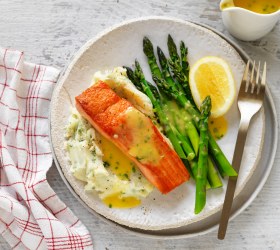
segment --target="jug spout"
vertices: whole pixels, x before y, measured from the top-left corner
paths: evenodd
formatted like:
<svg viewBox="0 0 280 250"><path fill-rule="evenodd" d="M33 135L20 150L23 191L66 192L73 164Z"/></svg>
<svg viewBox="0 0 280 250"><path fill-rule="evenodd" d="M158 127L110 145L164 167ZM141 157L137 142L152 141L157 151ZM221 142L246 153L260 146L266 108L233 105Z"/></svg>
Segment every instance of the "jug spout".
<svg viewBox="0 0 280 250"><path fill-rule="evenodd" d="M246 41L253 41L258 39L264 36L271 31L279 19L280 15L280 10L270 14L261 14L239 7L234 6L234 0L221 0L220 5L220 9L222 13L222 19L225 26L230 33L235 37L241 40Z"/></svg>

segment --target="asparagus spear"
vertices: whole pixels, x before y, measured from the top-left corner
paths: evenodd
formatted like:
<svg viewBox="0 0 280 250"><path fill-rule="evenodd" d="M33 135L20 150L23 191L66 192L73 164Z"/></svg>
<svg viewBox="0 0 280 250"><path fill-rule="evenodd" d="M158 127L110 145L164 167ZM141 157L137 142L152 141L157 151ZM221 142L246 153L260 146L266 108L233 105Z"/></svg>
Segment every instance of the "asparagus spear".
<svg viewBox="0 0 280 250"><path fill-rule="evenodd" d="M184 107L189 114L192 118L193 123L191 126L195 125L198 129L198 124L200 117L200 113L191 103L185 96L179 94L177 87L173 85L169 85L163 78L160 70L157 63L153 50L153 46L150 40L146 36L143 41L143 46L144 52L147 56L149 65L152 73L153 79L156 83L162 92L163 92L167 95L173 98L183 107ZM217 166L221 173L228 176L237 176L236 172L228 161L215 140L209 132L209 146L211 154ZM171 53L170 54L172 60L179 60L179 55L175 50L176 46L171 48L172 40L174 44L174 42L171 36L169 34L169 45Z"/></svg>
<svg viewBox="0 0 280 250"><path fill-rule="evenodd" d="M146 80L140 65L138 61L135 62L136 69L134 75L131 69L127 68L128 76L138 88L143 92L147 94L151 101L164 131L174 147L175 150L182 159L186 159L190 160L194 158L195 154L193 150L183 138L182 139L180 134L175 127L170 124L168 120L161 107L160 96L155 86L148 82Z"/></svg>
<svg viewBox="0 0 280 250"><path fill-rule="evenodd" d="M208 180L211 187L211 188L215 189L213 188L218 188L223 186L223 184L221 180L213 163L210 157L208 157L208 165L207 180Z"/></svg>
<svg viewBox="0 0 280 250"><path fill-rule="evenodd" d="M123 66L126 70L127 76L130 80L135 86L139 91L144 92L143 87L141 84L142 83L138 80L133 71L130 67L124 66Z"/></svg>
<svg viewBox="0 0 280 250"><path fill-rule="evenodd" d="M157 64L157 62L154 54L153 47L153 46L150 40L146 37L144 37L143 42L143 50L148 59L148 63L150 67L152 74L153 79L155 77L161 79L163 78L162 74Z"/></svg>
<svg viewBox="0 0 280 250"><path fill-rule="evenodd" d="M135 74L132 69L128 67L125 67L127 71L127 75L129 78L140 91L145 93L149 97L152 102L157 116L159 117L160 123L162 125L167 136L171 141L175 149L178 154L182 158L185 165L193 178L196 179L197 171L197 159L192 159L194 155L192 150L189 145L189 143L185 143L184 140L185 138L181 135L179 131L171 125L162 108L162 103L160 100L160 96L156 87L147 81L146 81L143 73L139 63L138 64L137 60L135 64L136 66ZM206 186L207 189L216 187L220 186L221 181L216 171L209 171L208 178ZM181 141L181 146L185 152L189 152L189 157L184 157L184 152L182 152L178 141ZM169 125L171 129L171 133L167 128ZM188 161L183 159L188 158ZM214 169L215 170L214 166L212 165Z"/></svg>
<svg viewBox="0 0 280 250"><path fill-rule="evenodd" d="M151 41L146 37L144 37L143 42L143 48L144 52L148 59L148 61L152 75L153 79L161 91L165 93L168 96L173 96L173 98L177 98L183 102L185 99L183 91L180 91L174 82L169 73L167 61L162 51L158 47L158 50L161 56L160 61L163 71L161 72L156 59ZM199 136L196 129L192 123L187 123L187 133L195 152L197 153L198 149Z"/></svg>
<svg viewBox="0 0 280 250"><path fill-rule="evenodd" d="M158 46L157 48L157 52L159 60L160 66L161 64L162 73L163 77L168 84L172 86L176 86L178 89L180 95L185 95L184 91L181 85L178 84L178 82L174 81L170 73L168 62L168 61L163 52Z"/></svg>
<svg viewBox="0 0 280 250"><path fill-rule="evenodd" d="M162 50L158 47L157 46L157 51L159 60L162 70L162 74L164 78L164 80L168 83L171 88L176 89L177 87L178 95L186 95L181 85L174 81L170 74L168 62ZM187 120L186 123L186 131L189 138L196 154L196 156L198 152L199 136L196 129L190 120Z"/></svg>
<svg viewBox="0 0 280 250"><path fill-rule="evenodd" d="M189 162L190 168L192 172L193 176L193 177L195 180L196 181L197 181L198 171L198 163L196 158L190 161ZM209 188L213 188L212 187L210 183L211 182L215 181L215 179L211 180L208 179L208 175L207 177L206 184L206 190L211 189Z"/></svg>
<svg viewBox="0 0 280 250"><path fill-rule="evenodd" d="M188 114L187 113L184 109L177 106L176 102L172 101L168 101L163 107L163 110L167 116L171 124L174 124L175 126L182 135L186 135L186 131L184 125L185 127L186 122L189 122ZM207 189L221 187L222 183L219 175L215 167L211 161L212 164L209 163L209 169L207 177L208 181L207 182ZM193 174L193 178L195 179L197 171L197 158L196 158L189 162L190 168L192 170Z"/></svg>
<svg viewBox="0 0 280 250"><path fill-rule="evenodd" d="M222 176L237 176L237 173L231 165L220 148L215 140L209 131L208 130L209 136L209 150ZM175 91L172 95L182 106L186 108L187 111L191 116L196 127L197 129L200 118L200 114L196 107L192 103L189 99L182 100L182 98L176 98L176 93ZM176 43L175 45L174 41L170 35L168 37L168 48L171 59L171 61L176 62L174 63L179 64L179 56L177 52ZM170 89L168 89L172 91L174 90Z"/></svg>
<svg viewBox="0 0 280 250"><path fill-rule="evenodd" d="M180 43L181 60L182 69L184 74L187 78L188 81L189 79L188 80L189 73L189 68L190 70L189 64L187 58L188 53L188 49L186 47L184 42L182 40Z"/></svg>
<svg viewBox="0 0 280 250"><path fill-rule="evenodd" d="M143 85L144 87L144 92L147 93L149 92L149 89L151 89L153 96L154 94L153 102L156 106L157 113L160 114L160 119L161 123L165 124L172 132L177 139L176 142L172 141L178 146L178 142L180 143L184 151L187 155L187 159L190 160L194 158L195 154L192 148L188 142L181 134L168 120L161 107L161 105L160 96L156 87L146 81L142 70L138 61L137 60L135 61L136 69L135 74ZM165 128L165 130L166 132L167 128ZM151 93L150 96L151 98Z"/></svg>
<svg viewBox="0 0 280 250"><path fill-rule="evenodd" d="M211 134L209 130L208 129L209 139L209 150L212 157L218 168L220 173L223 177L226 176L235 176L239 175L237 173L231 165L224 154L219 146ZM192 106L188 100L185 101L185 105L181 100L177 99L178 103L181 104L192 117L192 119L197 129L199 125L199 123L200 115L196 109ZM177 96L173 94L172 96Z"/></svg>
<svg viewBox="0 0 280 250"><path fill-rule="evenodd" d="M211 106L211 100L209 96L207 96L203 102L201 106L201 118L199 122L200 137L199 148L199 152L198 167L196 181L196 191L195 210L195 214L197 214L201 212L205 205L206 201L206 186L208 167L208 142L209 138L208 133L208 118L210 114Z"/></svg>
<svg viewBox="0 0 280 250"><path fill-rule="evenodd" d="M188 50L185 45L185 44L182 40L180 43L180 47L181 65L178 63L177 56L175 61L169 60L169 63L171 70L176 78L181 84L186 94L187 99L193 104L193 107L197 109L191 93L191 90L189 84L189 64L187 58ZM208 179L210 184L212 188L217 188L222 186L223 185L215 167L214 166L212 161L209 156L208 161ZM170 37L169 48L173 47L172 48L170 52L170 54L175 54L174 51L177 50L176 46L171 36ZM223 169L219 169L223 177L224 176Z"/></svg>
<svg viewBox="0 0 280 250"><path fill-rule="evenodd" d="M189 84L189 78L188 80L189 72L189 66L187 62L187 50L183 41L182 40L180 46L181 56L181 60L178 59L178 57L173 55L175 50L177 50L176 46L171 36L169 34L169 45L168 47L171 58L168 62L172 72L174 76L180 84L185 93L186 97L197 110L196 105L193 99L191 91Z"/></svg>
<svg viewBox="0 0 280 250"><path fill-rule="evenodd" d="M171 128L172 127L175 134L180 142L181 145L184 150L188 155L188 160L192 160L195 156L196 155L188 140L173 126L170 124Z"/></svg>
<svg viewBox="0 0 280 250"><path fill-rule="evenodd" d="M179 55L177 51L177 47L173 39L169 33L168 38L167 44L168 48L168 49L170 56L170 57L173 62L180 63L180 60Z"/></svg>

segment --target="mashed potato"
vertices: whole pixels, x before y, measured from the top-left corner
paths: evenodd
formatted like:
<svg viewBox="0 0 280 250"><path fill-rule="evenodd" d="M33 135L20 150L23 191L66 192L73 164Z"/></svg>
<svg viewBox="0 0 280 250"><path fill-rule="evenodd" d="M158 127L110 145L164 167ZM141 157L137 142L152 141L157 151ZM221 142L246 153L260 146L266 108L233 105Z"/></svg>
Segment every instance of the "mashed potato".
<svg viewBox="0 0 280 250"><path fill-rule="evenodd" d="M103 201L111 207L124 207L132 207L139 204L140 199L145 197L152 192L153 187L146 179L134 164L118 149L95 131L91 124L87 121L73 107L66 129L65 137L66 139L65 146L67 154L71 163L71 171L76 178L86 183L85 186L85 191L91 191L95 190ZM94 76L94 83L99 80L104 81L122 97L130 101L140 110L151 117L153 117L153 107L148 97L136 89L135 87L126 76L126 71L122 68L117 68L112 71L103 72L97 72ZM113 200L117 204L111 204Z"/></svg>

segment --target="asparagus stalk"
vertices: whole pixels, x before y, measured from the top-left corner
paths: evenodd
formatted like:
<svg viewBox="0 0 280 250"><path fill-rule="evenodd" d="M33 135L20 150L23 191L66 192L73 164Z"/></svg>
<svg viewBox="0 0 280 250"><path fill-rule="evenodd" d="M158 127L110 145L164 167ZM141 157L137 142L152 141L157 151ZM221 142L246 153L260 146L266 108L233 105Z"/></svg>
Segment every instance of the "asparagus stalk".
<svg viewBox="0 0 280 250"><path fill-rule="evenodd" d="M189 161L185 159L182 159L183 162L185 166L190 174L191 178L195 179L193 172L190 165Z"/></svg>
<svg viewBox="0 0 280 250"><path fill-rule="evenodd" d="M198 164L197 159L193 159L192 161L189 161L189 163L191 170L193 174L193 179L194 177L195 181L197 181L198 171ZM216 181L214 180L210 181L209 179L208 181L208 177L207 175L206 186L206 190L207 190L213 187L210 184L210 182Z"/></svg>
<svg viewBox="0 0 280 250"><path fill-rule="evenodd" d="M183 91L180 91L174 82L169 73L167 61L162 51L158 47L158 51L160 55L160 61L163 71L161 72L156 59L154 52L153 46L150 40L146 37L144 37L143 42L143 48L144 52L148 59L148 61L152 75L153 79L161 91L163 91L167 96L174 95L173 98L178 98L183 102L185 99ZM187 134L190 140L195 152L197 153L198 149L199 136L196 129L195 129L194 125L189 123L187 129Z"/></svg>
<svg viewBox="0 0 280 250"><path fill-rule="evenodd" d="M195 156L196 155L188 140L174 127L171 125L175 134L180 142L181 145L184 150L184 151L188 156L188 160L192 160Z"/></svg>
<svg viewBox="0 0 280 250"><path fill-rule="evenodd" d="M136 67L134 80L136 84L136 86L141 86L143 92L147 94L147 95L150 99L161 124L163 127L163 129L167 135L171 142L174 147L175 151L178 153L179 157L185 159L187 158L180 145L175 135L169 125L165 115L163 113L161 108L161 104L159 103L159 99L157 95L151 90L154 86L151 85L153 84L148 83L144 77L142 70L139 63L136 61L135 65ZM138 79L139 81L136 80Z"/></svg>
<svg viewBox="0 0 280 250"><path fill-rule="evenodd" d="M188 49L186 47L184 42L182 40L180 43L181 60L182 69L184 74L187 78L188 81L189 79L189 68L190 70L189 64L187 58L188 53Z"/></svg>
<svg viewBox="0 0 280 250"><path fill-rule="evenodd" d="M184 126L188 121L189 123L187 112L183 109L178 107L176 103L173 101L169 102L165 105L163 106L163 110L167 115L168 118L171 123L175 125L175 126L182 135L186 135L186 131ZM209 182L207 182L207 189L210 188L217 188L222 186L222 183L219 175L211 160L211 166L209 162L209 169L208 173L207 178ZM196 158L189 162L190 167L194 173L194 175L196 175L197 171L197 158ZM192 176L195 179L196 176ZM210 162L210 158L209 156L209 160Z"/></svg>
<svg viewBox="0 0 280 250"><path fill-rule="evenodd" d="M207 180L208 180L210 185L212 189L218 188L223 186L223 184L214 165L210 157L208 157L208 165Z"/></svg>
<svg viewBox="0 0 280 250"><path fill-rule="evenodd" d="M193 126L195 125L198 129L198 123L200 119L200 113L184 95L180 95L176 86L168 84L163 78L160 70L157 64L153 49L153 46L150 40L146 36L143 41L143 46L144 52L148 59L148 61L152 74L153 79L156 83L162 92L163 92L167 95L173 98L183 107L184 107L189 114L192 118ZM209 144L210 152L217 166L221 173L228 176L237 176L236 172L228 161L215 140L209 132ZM168 43L170 54L172 61L179 61L179 56L177 52L176 46L170 46L175 43L170 35L169 36Z"/></svg>
<svg viewBox="0 0 280 250"><path fill-rule="evenodd" d="M208 130L209 136L209 150L222 176L237 176L237 173L231 165L227 159L217 143L209 131ZM176 92L171 95L174 96L177 101L184 107L185 107L187 111L191 116L196 127L197 129L199 125L200 115L200 114L195 105L194 105L191 100L193 98L189 99L182 100L182 98L176 98ZM174 62L174 64L179 65L179 56L177 52L177 48L175 43L171 36L169 34L168 39L168 48L171 59L170 61ZM179 72L180 67L176 68ZM180 54L184 53L184 48L182 53L182 50Z"/></svg>
<svg viewBox="0 0 280 250"><path fill-rule="evenodd" d="M191 147L181 136L181 135L174 126L171 125L168 120L162 109L162 104L160 100L160 96L155 86L148 82L146 80L140 65L138 61L135 62L136 69L134 75L131 69L127 68L128 76L138 88L141 91L147 94L151 101L164 131L174 147L175 150L178 154L180 158L185 159L191 160L195 157L195 153Z"/></svg>
<svg viewBox="0 0 280 250"><path fill-rule="evenodd" d="M137 60L135 64L136 66L135 74L132 69L128 67L125 67L127 71L127 75L129 79L133 82L137 89L145 93L149 97L152 102L156 114L159 119L162 126L167 136L170 140L173 145L175 150L182 159L185 165L193 178L196 179L197 171L197 159L192 159L194 156L193 151L190 147L189 143L185 143L185 137L181 135L176 128L171 125L163 111L162 106L163 105L159 98L161 98L156 87L147 81L146 81L142 70ZM208 177L206 189L217 187L219 186L221 182L218 175L214 170L210 172L214 174L208 174ZM188 155L188 157L184 155L185 151ZM182 152L181 146L185 150ZM170 126L171 130L170 132L168 126ZM188 161L183 159L188 158ZM181 141L181 145L179 142L177 141Z"/></svg>
<svg viewBox="0 0 280 250"><path fill-rule="evenodd" d="M211 100L209 96L207 96L203 102L201 106L201 118L199 122L200 137L199 148L199 152L198 167L196 181L196 191L195 210L195 214L197 214L201 212L205 205L206 201L206 187L208 167L208 142L209 138L208 133L208 118L210 114L211 106Z"/></svg>
<svg viewBox="0 0 280 250"><path fill-rule="evenodd" d="M169 53L171 57L172 58L168 61L172 72L174 76L180 84L185 93L186 97L197 110L196 105L193 99L191 91L189 84L189 78L188 80L189 72L189 66L187 60L187 50L183 41L181 41L180 47L181 57L181 61L179 60L177 56L171 56L177 48L171 36L169 34L169 44L168 49L169 47Z"/></svg>
<svg viewBox="0 0 280 250"><path fill-rule="evenodd" d="M180 59L179 55L177 51L177 47L173 39L169 33L168 38L168 39L167 43L168 49L170 56L170 57L173 62L180 63Z"/></svg>
<svg viewBox="0 0 280 250"><path fill-rule="evenodd" d="M162 70L162 73L163 77L168 84L172 86L176 86L178 88L180 96L181 95L185 95L184 91L181 85L177 84L179 83L175 81L174 80L171 75L170 72L169 68L168 61L163 52L158 46L157 48L157 52L159 60L160 65Z"/></svg>
<svg viewBox="0 0 280 250"><path fill-rule="evenodd" d="M126 72L127 76L134 85L139 91L144 92L143 87L141 83L135 75L133 71L130 67L124 66L123 66L126 70Z"/></svg>
<svg viewBox="0 0 280 250"><path fill-rule="evenodd" d="M231 165L224 154L212 135L211 134L209 130L208 129L209 139L209 150L212 157L218 168L220 173L223 177L226 176L235 176L239 175L237 173ZM196 109L192 106L188 100L186 100L185 106L182 102L178 101L183 107L185 107L187 112L192 116L194 124L195 124L196 128L198 128L199 124L200 115Z"/></svg>
<svg viewBox="0 0 280 250"><path fill-rule="evenodd" d="M168 61L165 56L162 50L158 47L157 46L157 51L160 64L162 69L162 73L165 81L168 83L171 88L178 88L178 95L186 95L181 85L174 81L170 74L169 68ZM196 156L198 152L199 136L196 129L190 120L186 121L186 131L189 138L196 154Z"/></svg>
<svg viewBox="0 0 280 250"><path fill-rule="evenodd" d="M178 60L175 61L169 60L169 64L172 72L178 81L182 86L186 94L187 99L193 104L193 107L197 109L191 93L191 90L189 84L189 64L187 58L188 50L185 45L185 44L182 40L180 43L180 47L181 65L177 63ZM209 156L208 161L208 179L210 184L212 188L217 188L222 186L223 185L215 167L212 161ZM170 35L169 49L170 47L174 48L169 52L174 54L176 54L172 51L177 50L175 43ZM222 169L220 169L222 176L224 176Z"/></svg>
<svg viewBox="0 0 280 250"><path fill-rule="evenodd" d="M143 50L148 59L148 63L150 67L153 79L154 77L157 78L162 79L163 77L161 72L157 64L157 62L154 54L153 47L152 43L151 42L147 37L144 37L143 42Z"/></svg>
<svg viewBox="0 0 280 250"><path fill-rule="evenodd" d="M197 129L195 125L197 122L197 125L200 118L200 115L194 109L192 105L185 96L180 94L176 86L168 84L163 78L160 78L156 76L156 75L152 73L154 82L155 82L161 91L171 98L175 99L179 104L179 105L183 107L192 118L192 119L187 122L189 123L186 123L188 136L189 136L190 140L194 140L193 145L194 148L198 148L197 143L197 141L199 141L198 137ZM152 68L150 67L150 68L152 72Z"/></svg>

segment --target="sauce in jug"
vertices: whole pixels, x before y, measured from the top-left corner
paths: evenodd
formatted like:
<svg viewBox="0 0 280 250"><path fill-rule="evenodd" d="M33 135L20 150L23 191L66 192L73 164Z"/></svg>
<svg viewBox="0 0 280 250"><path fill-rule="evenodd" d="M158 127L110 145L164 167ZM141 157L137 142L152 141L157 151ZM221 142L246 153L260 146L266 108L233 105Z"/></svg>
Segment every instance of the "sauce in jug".
<svg viewBox="0 0 280 250"><path fill-rule="evenodd" d="M250 10L251 11L262 14L269 14L278 11L280 8L280 0L234 0L234 5L235 7L239 7Z"/></svg>

